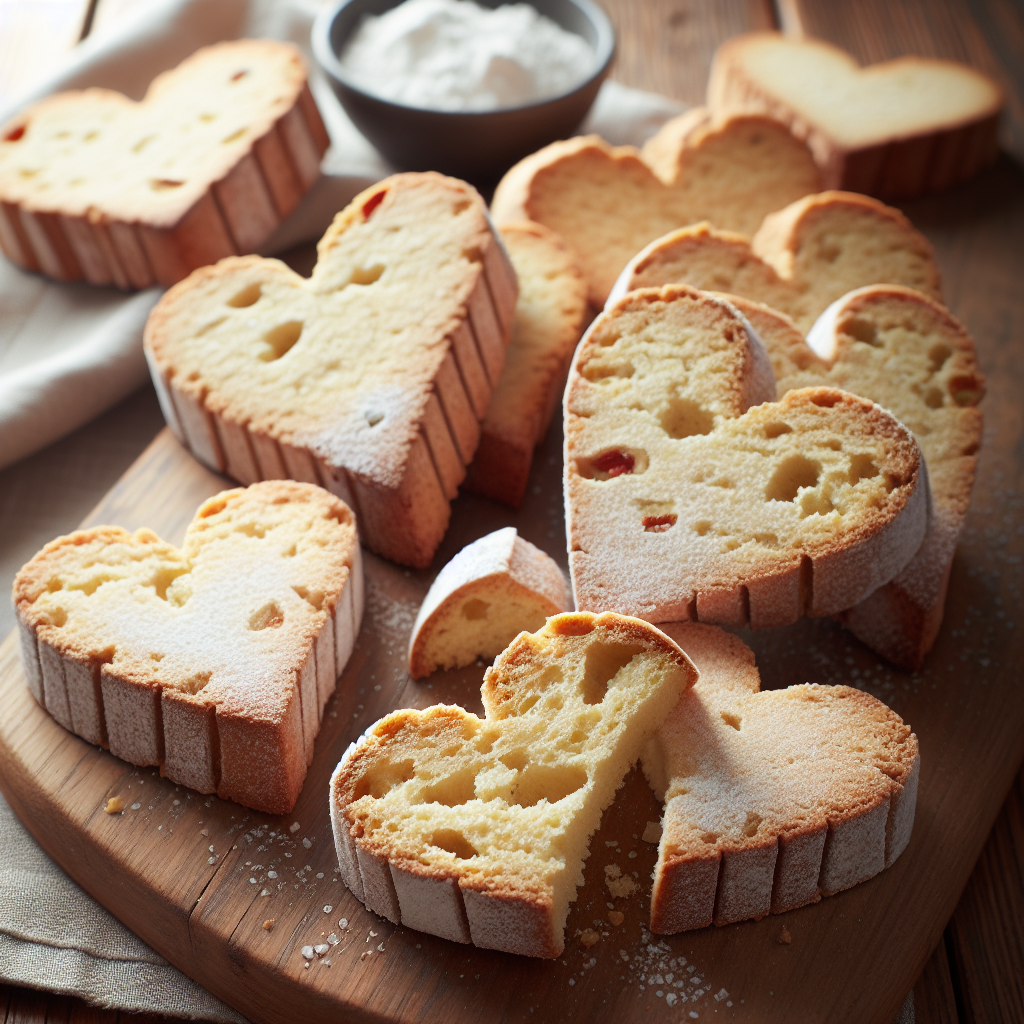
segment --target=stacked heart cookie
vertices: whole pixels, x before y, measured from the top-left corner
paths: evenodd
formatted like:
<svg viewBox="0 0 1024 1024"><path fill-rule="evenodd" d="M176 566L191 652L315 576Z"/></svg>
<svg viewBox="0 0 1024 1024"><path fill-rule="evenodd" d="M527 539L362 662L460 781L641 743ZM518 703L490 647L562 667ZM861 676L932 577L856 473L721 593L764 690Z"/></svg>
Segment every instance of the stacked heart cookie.
<svg viewBox="0 0 1024 1024"><path fill-rule="evenodd" d="M564 923L581 875L590 835L643 746L697 676L692 664L672 641L649 624L621 616L572 613L552 617L537 634L521 633L487 672L481 693L486 714L483 720L454 705L394 712L374 725L346 754L331 780L330 807L339 860L346 885L367 907L392 921L459 942L533 956L556 957L564 947Z"/></svg>
<svg viewBox="0 0 1024 1024"><path fill-rule="evenodd" d="M201 49L176 68L155 78L142 102L135 103L119 93L97 88L54 95L29 107L0 128L0 248L17 265L65 281L84 279L94 284L133 288L175 284L191 271L229 255L253 252L262 244L318 178L320 161L329 141L306 81L306 67L296 46L271 40L238 40Z"/></svg>
<svg viewBox="0 0 1024 1024"><path fill-rule="evenodd" d="M293 808L312 756L325 705L351 653L363 608L362 566L353 515L346 505L317 486L280 480L220 494L201 505L179 551L144 528L132 534L118 527L96 527L53 540L16 575L13 594L22 640L23 661L32 694L65 728L133 763L158 766L173 781L277 815Z"/></svg>
<svg viewBox="0 0 1024 1024"><path fill-rule="evenodd" d="M613 299L635 288L685 283L727 294L753 325L767 347L777 381L777 398L798 387L832 385L879 403L913 431L927 460L935 505L925 542L903 572L865 603L843 614L847 625L873 649L900 665L916 669L934 642L941 621L949 568L970 500L982 430L979 404L985 389L969 334L940 304L939 277L928 242L896 211L870 199L841 192L808 197L767 218L752 243L705 226L683 229L654 242L630 262L613 291ZM810 331L807 344L798 328Z"/></svg>
<svg viewBox="0 0 1024 1024"><path fill-rule="evenodd" d="M895 714L871 696L846 687L801 686L761 695L752 653L739 640L713 627L685 623L671 627L682 648L648 624L616 614L554 616L537 634L520 634L488 672L482 689L484 720L453 706L396 712L377 723L347 752L330 782L331 816L345 884L366 906L390 920L448 939L531 956L558 957L564 946L564 921L582 875L588 840L631 762L644 750L644 768L666 805L651 910L651 930L667 933L789 910L863 881L890 865L908 844L913 822L918 771L917 739Z"/></svg>
<svg viewBox="0 0 1024 1024"><path fill-rule="evenodd" d="M766 350L740 312L726 301L682 286L634 291L597 317L578 349L566 391L565 493L570 564L577 607L592 610L617 610L657 622L696 619L728 625L758 627L789 624L802 614L831 615L853 606L896 575L921 545L929 518L929 493L917 444L904 426L877 405L828 387L791 391L779 401Z"/></svg>
<svg viewBox="0 0 1024 1024"><path fill-rule="evenodd" d="M610 303L634 289L684 283L699 289L734 294L763 303L791 318L805 333L830 304L855 288L881 283L903 285L941 300L941 282L932 247L901 212L865 196L841 192L826 192L808 196L766 217L751 240L704 223L680 229L650 243L629 262L611 292Z"/></svg>
<svg viewBox="0 0 1024 1024"><path fill-rule="evenodd" d="M627 261L648 243L675 228L706 220L723 229L752 235L766 214L820 189L819 175L809 151L781 124L763 116L729 115L714 117L698 109L670 122L639 151L632 147L611 147L596 135L554 143L513 166L498 185L491 208L499 224L532 220L554 231L565 241L586 278L591 304L600 309Z"/></svg>
<svg viewBox="0 0 1024 1024"><path fill-rule="evenodd" d="M229 259L196 272L167 293L151 314L145 333L146 352L168 424L199 459L242 482L284 477L320 483L356 509L364 539L373 550L406 565L427 566L446 529L453 498L478 445L481 422L503 365L517 294L516 278L477 193L465 183L430 173L397 175L369 188L340 213L318 246L319 262L306 281L278 261L252 257Z"/></svg>

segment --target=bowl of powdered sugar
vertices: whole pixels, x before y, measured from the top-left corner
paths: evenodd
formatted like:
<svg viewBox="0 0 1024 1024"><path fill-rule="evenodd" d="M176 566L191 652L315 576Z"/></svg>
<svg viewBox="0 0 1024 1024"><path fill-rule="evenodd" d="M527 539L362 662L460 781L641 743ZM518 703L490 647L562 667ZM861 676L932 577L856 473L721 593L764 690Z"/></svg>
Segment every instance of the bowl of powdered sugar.
<svg viewBox="0 0 1024 1024"><path fill-rule="evenodd" d="M515 162L552 141L571 136L584 119L611 64L615 49L614 31L605 13L590 0L533 0L529 3L502 3L498 0L348 0L322 11L313 26L313 51L351 120L395 167L405 170L437 170L486 186L494 183Z"/></svg>

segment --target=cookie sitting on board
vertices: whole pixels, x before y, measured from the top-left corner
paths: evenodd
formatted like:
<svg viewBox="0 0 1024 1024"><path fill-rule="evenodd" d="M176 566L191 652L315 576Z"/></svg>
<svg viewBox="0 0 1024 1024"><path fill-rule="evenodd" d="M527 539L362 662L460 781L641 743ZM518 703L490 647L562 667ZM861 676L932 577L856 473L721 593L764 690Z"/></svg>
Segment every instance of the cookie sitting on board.
<svg viewBox="0 0 1024 1024"><path fill-rule="evenodd" d="M866 400L829 388L805 388L774 402L776 387L764 346L737 309L725 300L677 286L632 292L596 319L577 351L566 392L565 492L570 565L577 608L593 610L617 609L655 622L697 619L725 625L763 627L789 624L803 614L828 615L850 608L897 574L919 547L927 528L930 499L918 445L893 416Z"/></svg>
<svg viewBox="0 0 1024 1024"><path fill-rule="evenodd" d="M222 42L199 50L180 65L154 78L144 99L137 103L116 92L97 88L56 94L28 107L0 129L0 248L18 266L64 281L80 280L127 289L172 285L197 268L227 256L255 252L320 176L320 161L330 142L307 84L304 60L295 45L267 39Z"/></svg>
<svg viewBox="0 0 1024 1024"><path fill-rule="evenodd" d="M612 291L610 303L638 288L684 283L699 289L739 295L763 303L789 316L805 333L831 303L850 291L871 284L902 284L941 301L941 282L932 247L901 212L866 196L840 192L825 192L806 197L766 217L751 240L704 224L680 229L652 242L629 262Z"/></svg>
<svg viewBox="0 0 1024 1024"><path fill-rule="evenodd" d="M1003 92L992 78L977 69L952 61L912 56L861 67L850 54L821 40L788 37L776 32L755 32L734 37L720 46L713 59L707 91L709 108L718 112L737 111L766 114L779 120L808 144L822 172L823 186L869 193L886 199L904 199L945 189L968 178L997 157L997 127Z"/></svg>
<svg viewBox="0 0 1024 1024"><path fill-rule="evenodd" d="M757 229L765 215L820 189L820 178L809 151L779 123L761 116L712 116L700 108L667 123L640 151L630 146L612 147L595 135L550 144L510 169L497 187L491 208L498 224L531 220L552 229L565 241L586 278L591 305L600 309L624 266L645 245L673 229L705 220L720 228L749 235Z"/></svg>
<svg viewBox="0 0 1024 1024"><path fill-rule="evenodd" d="M168 292L152 311L145 329L145 349L165 417L179 439L204 463L243 482L285 477L323 484L356 510L363 539L378 554L418 568L429 564L448 524L450 505L479 441L480 424L503 365L517 294L516 278L475 189L459 180L430 173L393 175L363 192L341 212L318 244L318 263L306 280L278 261L254 256L229 259L196 272Z"/></svg>
<svg viewBox="0 0 1024 1024"><path fill-rule="evenodd" d="M557 957L564 948L564 923L581 876L590 836L644 744L697 675L691 663L673 642L649 624L615 614L570 613L553 617L536 634L521 633L487 672L481 693L486 714L483 720L455 705L397 711L377 722L346 754L330 780L331 816L342 875L350 890L373 911L394 922L455 941L536 957Z"/></svg>
<svg viewBox="0 0 1024 1024"><path fill-rule="evenodd" d="M546 433L564 387L569 362L590 315L585 279L563 241L553 232L536 223L503 224L500 231L518 278L519 292L506 361L482 423L479 447L466 475L465 489L519 509L525 496L534 450Z"/></svg>
<svg viewBox="0 0 1024 1024"><path fill-rule="evenodd" d="M889 867L906 848L913 828L920 760L917 738L895 713L871 695L845 686L800 685L762 693L753 654L739 639L715 627L680 622L664 628L694 661L700 675L647 746L642 765L655 793L665 804L651 906L651 930L663 934L761 917L802 906L859 883Z"/></svg>
<svg viewBox="0 0 1024 1024"><path fill-rule="evenodd" d="M137 765L156 765L173 781L272 814L288 813L298 797L327 702L352 650L363 611L362 565L353 514L345 504L315 485L276 480L218 494L200 506L179 550L144 528L132 534L118 527L99 526L53 540L17 573L13 596L20 630L26 678L36 700L65 728Z"/></svg>
<svg viewBox="0 0 1024 1024"><path fill-rule="evenodd" d="M465 547L442 568L432 584L418 612L409 641L409 671L413 678L423 678L438 669L466 666L479 657L489 661L502 652L519 632L539 630L547 617L571 610L573 602L561 570L550 556L518 535L515 527L507 527L482 537Z"/></svg>

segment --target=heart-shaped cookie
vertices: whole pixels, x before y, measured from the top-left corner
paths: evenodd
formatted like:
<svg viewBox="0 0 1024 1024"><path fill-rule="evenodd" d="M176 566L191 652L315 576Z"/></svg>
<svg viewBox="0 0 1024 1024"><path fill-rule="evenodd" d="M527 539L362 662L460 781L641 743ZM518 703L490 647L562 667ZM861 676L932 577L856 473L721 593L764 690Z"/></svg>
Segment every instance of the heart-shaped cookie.
<svg viewBox="0 0 1024 1024"><path fill-rule="evenodd" d="M355 508L364 540L378 553L414 567L428 565L446 528L453 498L477 447L481 421L502 366L516 299L516 278L477 192L463 182L431 173L398 175L370 187L341 212L318 245L318 263L307 280L278 261L252 257L230 259L198 271L169 291L153 310L145 330L145 346L165 415L177 435L203 462L244 482L282 477L321 483Z"/></svg>
<svg viewBox="0 0 1024 1024"><path fill-rule="evenodd" d="M893 416L866 400L829 388L798 389L775 403L775 384L763 345L737 309L724 300L680 286L634 291L597 317L577 351L566 392L565 490L570 566L578 609L615 609L653 621L702 620L726 625L783 626L802 614L827 615L849 608L893 577L913 556L925 533L929 507L927 482L915 440Z"/></svg>
<svg viewBox="0 0 1024 1024"><path fill-rule="evenodd" d="M701 678L683 696L645 751L643 768L665 808L651 906L651 931L664 934L765 916L799 907L864 881L891 865L908 844L913 826L920 761L917 738L895 713L867 693L844 686L803 685L762 693L752 651L738 639L714 627L682 622L665 628L696 663Z"/></svg>
<svg viewBox="0 0 1024 1024"><path fill-rule="evenodd" d="M933 508L924 540L916 554L898 576L842 616L846 625L873 650L900 665L916 670L933 644L941 623L947 583L954 551L968 509L982 436L982 415L978 407L985 387L972 340L965 328L942 305L911 289L880 284L854 291L834 303L815 325L806 341L790 319L762 304L734 295L723 295L747 317L764 343L776 376L779 399L792 389L828 385L874 400L914 432L927 463Z"/></svg>
<svg viewBox="0 0 1024 1024"><path fill-rule="evenodd" d="M519 292L506 361L481 426L480 444L466 476L465 489L519 509L525 497L534 450L543 439L560 402L570 359L590 317L586 282L563 241L555 233L534 222L501 225L500 232L518 278Z"/></svg>
<svg viewBox="0 0 1024 1024"><path fill-rule="evenodd" d="M256 251L319 176L319 164L329 140L307 84L305 64L298 49L291 44L265 39L224 42L199 50L179 66L155 78L141 103L115 92L96 88L53 95L27 108L0 129L0 247L15 264L57 278L130 288L175 284L194 269L226 256Z"/></svg>
<svg viewBox="0 0 1024 1024"><path fill-rule="evenodd" d="M645 623L614 614L571 613L552 617L537 634L521 633L487 672L482 690L484 720L453 705L395 712L374 725L341 761L330 783L331 814L342 873L347 885L368 908L395 922L456 941L532 956L555 957L563 951L565 915L580 883L590 835L647 740L697 676L690 661L663 633Z"/></svg>
<svg viewBox="0 0 1024 1024"><path fill-rule="evenodd" d="M53 540L17 573L13 595L21 633L26 677L37 700L67 729L137 765L157 765L174 781L275 815L292 809L301 787L326 703L350 655L361 619L363 602L362 570L354 518L349 508L319 486L277 480L219 494L201 505L179 551L144 528L132 534L118 527L96 527Z"/></svg>
<svg viewBox="0 0 1024 1024"><path fill-rule="evenodd" d="M498 223L531 220L550 228L565 240L587 279L591 304L600 309L627 261L648 243L675 228L706 220L723 229L753 234L766 214L820 189L819 175L808 150L781 125L769 118L725 115L714 119L701 109L671 121L639 151L633 147L611 147L596 135L553 143L515 165L499 183L491 207Z"/></svg>
<svg viewBox="0 0 1024 1024"><path fill-rule="evenodd" d="M941 300L941 282L932 247L901 212L865 196L840 192L825 192L806 197L766 217L752 240L702 224L680 229L653 242L630 260L608 298L611 303L633 289L683 283L699 289L739 295L763 303L789 316L804 333L832 302L856 288L886 282L913 288Z"/></svg>
<svg viewBox="0 0 1024 1024"><path fill-rule="evenodd" d="M757 112L777 118L808 144L822 170L824 187L867 192L886 198L903 198L943 189L969 177L997 156L997 118L1003 103L1002 91L993 79L974 68L956 62L911 56L861 68L850 54L821 40L788 37L776 32L760 32L737 36L720 46L711 65L707 99L712 110Z"/></svg>

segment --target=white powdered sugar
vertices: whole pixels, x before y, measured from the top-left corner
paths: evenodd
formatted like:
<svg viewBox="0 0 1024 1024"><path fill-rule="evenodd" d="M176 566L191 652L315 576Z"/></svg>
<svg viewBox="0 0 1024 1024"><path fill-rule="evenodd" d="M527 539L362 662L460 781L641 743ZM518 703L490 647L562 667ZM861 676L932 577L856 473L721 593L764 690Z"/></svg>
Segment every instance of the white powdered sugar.
<svg viewBox="0 0 1024 1024"><path fill-rule="evenodd" d="M581 83L594 69L595 53L583 38L565 30L528 4L506 4L492 11L468 0L408 0L379 17L366 16L349 40L340 58L341 66L358 86L384 99L414 107L447 111L482 111L521 106L563 94Z"/></svg>

